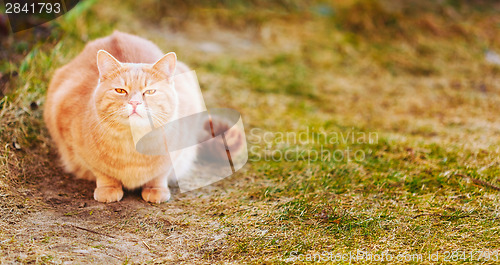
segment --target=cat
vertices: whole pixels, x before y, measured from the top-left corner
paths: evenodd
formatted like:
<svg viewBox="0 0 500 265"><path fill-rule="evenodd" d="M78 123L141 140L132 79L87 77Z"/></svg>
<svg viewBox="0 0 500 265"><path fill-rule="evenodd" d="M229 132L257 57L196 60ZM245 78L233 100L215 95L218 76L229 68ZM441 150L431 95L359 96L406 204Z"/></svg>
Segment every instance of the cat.
<svg viewBox="0 0 500 265"><path fill-rule="evenodd" d="M181 152L176 152L175 156L159 156L141 154L135 149L132 125L139 131L139 137L147 133L149 126L157 127L181 117L204 111L204 105L201 98L185 87L193 79L179 84L173 82L173 76L191 71L184 63L177 61L176 54L172 52L165 54L154 44L150 41L134 35L115 31L112 35L89 42L81 53L70 62L57 70L50 82L44 107L44 119L49 132L57 147L64 170L81 178L95 180L94 199L100 202L111 202L120 201L123 196L123 188L130 189L142 188L141 197L146 201L156 203L168 201L171 195L168 183L173 174L173 164L175 164L175 177L181 177L188 174L197 156L197 149L191 149ZM210 121L210 126L205 125L207 135L193 135L188 132L182 133L176 137L188 137L207 138L214 123ZM219 122L220 126L216 126L215 130L225 130L224 123Z"/></svg>

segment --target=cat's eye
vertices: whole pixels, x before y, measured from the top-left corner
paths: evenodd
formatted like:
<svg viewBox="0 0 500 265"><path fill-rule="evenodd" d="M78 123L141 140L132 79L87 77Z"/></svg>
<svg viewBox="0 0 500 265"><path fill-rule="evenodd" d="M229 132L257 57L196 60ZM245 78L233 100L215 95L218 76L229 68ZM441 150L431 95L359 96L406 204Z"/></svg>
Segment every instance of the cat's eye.
<svg viewBox="0 0 500 265"><path fill-rule="evenodd" d="M144 95L148 94L146 95L151 95L155 93L157 91L154 89L150 89L152 90L148 90L144 92Z"/></svg>
<svg viewBox="0 0 500 265"><path fill-rule="evenodd" d="M125 89L117 88L116 87L115 91L120 94L127 94L127 91Z"/></svg>

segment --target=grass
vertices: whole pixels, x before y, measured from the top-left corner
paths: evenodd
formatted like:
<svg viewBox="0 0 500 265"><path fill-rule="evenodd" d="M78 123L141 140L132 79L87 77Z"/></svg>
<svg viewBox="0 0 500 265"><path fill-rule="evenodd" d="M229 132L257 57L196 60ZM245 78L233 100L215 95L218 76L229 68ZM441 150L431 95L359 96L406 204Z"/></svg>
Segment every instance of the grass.
<svg viewBox="0 0 500 265"><path fill-rule="evenodd" d="M0 63L0 73L11 76L5 86L6 96L0 99L0 231L1 252L7 261L58 263L70 260L78 262L161 263L176 262L221 263L285 263L301 255L311 258L324 253L343 254L361 251L373 254L421 254L423 263L432 263L429 255L440 252L440 262L446 262L444 253L462 251L468 255L456 262L478 261L494 264L494 260L485 258L488 252L499 253L499 236L499 131L498 114L500 110L499 66L486 63L483 56L486 49L500 52L500 6L493 1L441 1L406 1L396 4L381 0L353 1L331 5L316 1L244 1L213 3L143 1L147 14L136 14L138 1L85 1L69 14L47 25L50 35L40 39L26 33L6 39ZM249 163L232 177L199 191L177 195L174 201L159 205L145 204L135 192L119 204L101 205L91 201L92 183L74 182L71 176L63 174L55 161L56 153L42 122L45 92L53 71L78 54L88 40L109 34L114 28L150 38L165 51L175 51L180 59L196 70L208 107L233 107L242 113L249 145ZM199 45L207 42L219 48L209 52ZM40 224L35 230L29 230L33 222ZM67 230L75 226L92 230ZM178 6L178 12L173 12L170 6Z"/></svg>

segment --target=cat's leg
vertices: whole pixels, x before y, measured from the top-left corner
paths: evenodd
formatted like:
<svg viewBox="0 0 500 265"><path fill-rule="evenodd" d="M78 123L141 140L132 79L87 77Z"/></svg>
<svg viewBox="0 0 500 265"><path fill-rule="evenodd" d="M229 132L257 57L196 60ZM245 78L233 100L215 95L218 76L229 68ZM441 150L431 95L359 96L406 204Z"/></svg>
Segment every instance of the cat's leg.
<svg viewBox="0 0 500 265"><path fill-rule="evenodd" d="M100 202L113 202L120 201L123 196L123 192L122 185L120 181L114 178L108 177L100 174L96 174L96 184L97 186L94 192L94 199Z"/></svg>
<svg viewBox="0 0 500 265"><path fill-rule="evenodd" d="M171 195L168 185L168 174L166 174L155 178L143 185L142 190L142 198L146 201L155 203L159 203L164 202L169 200Z"/></svg>

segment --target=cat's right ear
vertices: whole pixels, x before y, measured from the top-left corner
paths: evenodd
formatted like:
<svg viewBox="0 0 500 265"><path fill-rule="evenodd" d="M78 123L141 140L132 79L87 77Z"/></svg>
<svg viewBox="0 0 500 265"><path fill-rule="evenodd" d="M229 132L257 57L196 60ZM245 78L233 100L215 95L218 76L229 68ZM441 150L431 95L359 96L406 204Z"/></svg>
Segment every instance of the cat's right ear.
<svg viewBox="0 0 500 265"><path fill-rule="evenodd" d="M165 74L169 77L173 76L175 72L177 59L176 55L174 52L170 52L166 54L154 64L152 68L157 70Z"/></svg>
<svg viewBox="0 0 500 265"><path fill-rule="evenodd" d="M100 81L101 80L111 73L117 69L121 67L121 63L109 53L107 51L103 50L99 50L97 54L97 64L99 72L100 77Z"/></svg>

